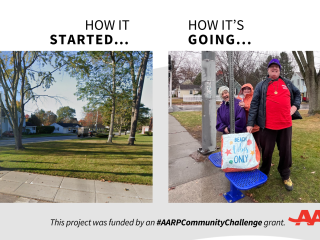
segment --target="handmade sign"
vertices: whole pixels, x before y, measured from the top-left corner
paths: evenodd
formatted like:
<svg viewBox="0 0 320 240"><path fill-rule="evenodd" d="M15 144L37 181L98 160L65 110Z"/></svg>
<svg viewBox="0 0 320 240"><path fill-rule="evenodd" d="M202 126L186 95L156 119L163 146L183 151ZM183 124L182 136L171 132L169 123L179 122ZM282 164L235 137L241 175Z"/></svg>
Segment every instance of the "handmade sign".
<svg viewBox="0 0 320 240"><path fill-rule="evenodd" d="M222 135L221 142L221 154L222 158L221 163L221 169L225 172L229 172L250 171L259 168L260 158L260 153L259 149L256 144L254 137L251 133L239 133L237 134L226 134Z"/></svg>

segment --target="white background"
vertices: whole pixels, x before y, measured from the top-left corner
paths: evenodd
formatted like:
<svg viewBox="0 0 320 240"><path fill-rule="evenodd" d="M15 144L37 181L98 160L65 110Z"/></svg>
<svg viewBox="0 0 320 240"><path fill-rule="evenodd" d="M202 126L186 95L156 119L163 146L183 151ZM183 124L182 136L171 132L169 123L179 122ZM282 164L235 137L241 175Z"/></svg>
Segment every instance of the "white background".
<svg viewBox="0 0 320 240"><path fill-rule="evenodd" d="M236 236L245 235L286 237L302 239L317 239L319 223L308 227L304 222L299 227L288 221L289 217L298 218L300 211L305 209L310 211L311 217L315 209L319 209L319 204L168 204L168 161L167 72L159 70L167 67L168 50L257 50L261 51L320 50L318 31L319 19L318 7L316 1L185 1L59 1L2 1L0 18L1 26L0 50L152 50L154 54L154 99L153 103L154 125L154 204L6 204L1 204L0 226L2 238L21 239L161 239L197 239L224 236ZM253 228L247 227L222 228L216 227L126 227L92 227L70 228L50 226L52 218L67 220L108 220L139 219L144 221L162 218L185 218L191 220L239 219L244 218L248 220L285 220L286 227ZM128 41L129 45L50 45L51 34L110 34L118 41ZM230 20L243 20L244 29L240 31L233 27L231 31L189 31L189 20ZM233 34L236 40L250 42L252 45L190 45L187 38L192 34ZM85 31L85 20L123 20L130 20L127 31Z"/></svg>

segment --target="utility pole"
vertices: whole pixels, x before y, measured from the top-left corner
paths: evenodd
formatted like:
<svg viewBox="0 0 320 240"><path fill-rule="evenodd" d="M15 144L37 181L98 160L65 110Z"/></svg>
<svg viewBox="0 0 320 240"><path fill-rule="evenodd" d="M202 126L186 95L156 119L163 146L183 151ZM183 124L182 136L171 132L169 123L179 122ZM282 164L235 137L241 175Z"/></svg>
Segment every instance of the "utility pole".
<svg viewBox="0 0 320 240"><path fill-rule="evenodd" d="M209 51L202 51L202 72L201 76L202 96L202 147L197 150L202 154L209 154L216 150L216 79L215 56L215 52Z"/></svg>
<svg viewBox="0 0 320 240"><path fill-rule="evenodd" d="M3 109L2 102L2 97L1 99L2 96L0 91L0 139L2 136L2 113Z"/></svg>
<svg viewBox="0 0 320 240"><path fill-rule="evenodd" d="M235 123L234 104L234 76L233 57L233 53L232 51L228 51L227 54L228 58L229 74L229 101L230 119L230 132L231 134L235 133Z"/></svg>
<svg viewBox="0 0 320 240"><path fill-rule="evenodd" d="M169 77L170 81L169 90L170 103L169 108L169 112L173 112L172 103L172 67L171 56L170 54L168 60L170 61L168 62L169 66Z"/></svg>
<svg viewBox="0 0 320 240"><path fill-rule="evenodd" d="M97 111L96 122L95 130L97 133L97 129L98 119L98 109Z"/></svg>

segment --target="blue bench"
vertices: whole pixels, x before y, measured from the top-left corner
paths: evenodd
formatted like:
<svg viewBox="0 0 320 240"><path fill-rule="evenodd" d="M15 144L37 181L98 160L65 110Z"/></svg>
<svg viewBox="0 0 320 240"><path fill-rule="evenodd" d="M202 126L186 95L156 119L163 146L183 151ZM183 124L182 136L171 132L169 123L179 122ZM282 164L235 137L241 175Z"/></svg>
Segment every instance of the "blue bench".
<svg viewBox="0 0 320 240"><path fill-rule="evenodd" d="M226 172L225 174L226 178L230 181L230 191L226 193L224 193L224 196L227 201L227 202L231 203L235 202L244 197L243 193L239 190L248 190L258 186L266 182L267 180L267 175L266 175L259 170L257 169L256 169L252 171L236 172ZM221 152L211 154L208 158L216 167L221 168Z"/></svg>

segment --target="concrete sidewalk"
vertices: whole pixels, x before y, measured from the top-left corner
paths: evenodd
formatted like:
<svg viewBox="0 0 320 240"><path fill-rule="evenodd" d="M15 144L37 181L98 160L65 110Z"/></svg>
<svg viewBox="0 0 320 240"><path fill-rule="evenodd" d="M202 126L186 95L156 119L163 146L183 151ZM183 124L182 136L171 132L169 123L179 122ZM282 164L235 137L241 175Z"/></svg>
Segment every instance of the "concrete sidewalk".
<svg viewBox="0 0 320 240"><path fill-rule="evenodd" d="M198 162L193 159L189 155L195 152L202 145L188 133L185 128L181 126L177 120L169 114L169 186L172 190L169 191L169 203L208 203L212 202L221 203L228 203L223 196L223 193L230 191L230 184L222 170L217 168L208 160ZM247 196L236 203L246 202L250 203L254 202Z"/></svg>
<svg viewBox="0 0 320 240"><path fill-rule="evenodd" d="M89 180L63 177L43 175L30 173L9 171L4 171L0 170L0 193L8 194L16 196L50 202L71 203L152 203L152 186L110 182L103 182L95 180Z"/></svg>

